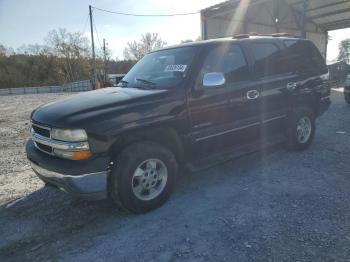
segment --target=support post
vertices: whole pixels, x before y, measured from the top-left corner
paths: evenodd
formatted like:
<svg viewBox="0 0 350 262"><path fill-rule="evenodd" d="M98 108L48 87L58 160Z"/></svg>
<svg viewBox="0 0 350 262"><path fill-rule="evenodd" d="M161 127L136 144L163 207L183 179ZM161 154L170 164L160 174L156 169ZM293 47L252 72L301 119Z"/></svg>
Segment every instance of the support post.
<svg viewBox="0 0 350 262"><path fill-rule="evenodd" d="M203 12L200 13L201 25L201 37L202 39L200 40L206 40L208 39L207 30L207 24L206 20L207 18L204 14Z"/></svg>
<svg viewBox="0 0 350 262"><path fill-rule="evenodd" d="M273 3L273 16L272 20L273 19L272 23L275 25L275 29L276 33L279 33L280 31L279 26L280 20L279 13L280 5L279 7L279 2L278 0L274 0Z"/></svg>
<svg viewBox="0 0 350 262"><path fill-rule="evenodd" d="M306 38L306 27L305 29L306 23L306 13L308 6L308 0L304 0L303 3L302 15L301 20L301 34L302 38Z"/></svg>
<svg viewBox="0 0 350 262"><path fill-rule="evenodd" d="M93 70L92 75L92 88L95 89L96 87L96 69L95 52L94 41L93 26L92 11L92 7L93 6L89 5L89 11L90 21L91 37L92 55Z"/></svg>
<svg viewBox="0 0 350 262"><path fill-rule="evenodd" d="M104 80L106 83L107 79L107 72L106 57L106 41L107 40L103 39L103 47L104 63Z"/></svg>
<svg viewBox="0 0 350 262"><path fill-rule="evenodd" d="M324 58L326 61L327 57L327 49L328 45L329 35L328 31L326 31L325 36L326 37L325 42Z"/></svg>

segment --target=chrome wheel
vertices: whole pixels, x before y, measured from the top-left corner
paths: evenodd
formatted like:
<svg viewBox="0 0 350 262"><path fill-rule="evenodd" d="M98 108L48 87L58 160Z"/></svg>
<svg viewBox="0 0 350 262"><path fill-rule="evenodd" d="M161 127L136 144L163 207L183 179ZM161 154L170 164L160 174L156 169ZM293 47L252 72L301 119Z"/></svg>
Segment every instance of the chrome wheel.
<svg viewBox="0 0 350 262"><path fill-rule="evenodd" d="M147 159L138 166L134 172L132 179L132 189L135 196L139 199L145 201L154 199L161 194L164 189L167 182L168 174L167 168L165 164L161 160L157 159Z"/></svg>
<svg viewBox="0 0 350 262"><path fill-rule="evenodd" d="M306 143L309 139L312 133L312 126L310 118L306 116L300 118L297 123L296 134L297 139L299 143Z"/></svg>

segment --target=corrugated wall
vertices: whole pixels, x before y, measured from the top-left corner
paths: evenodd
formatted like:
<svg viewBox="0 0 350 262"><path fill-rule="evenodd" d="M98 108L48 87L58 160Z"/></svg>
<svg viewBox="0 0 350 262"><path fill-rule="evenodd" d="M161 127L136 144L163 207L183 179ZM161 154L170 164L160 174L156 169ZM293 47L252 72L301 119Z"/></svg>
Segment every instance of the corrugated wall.
<svg viewBox="0 0 350 262"><path fill-rule="evenodd" d="M301 31L299 27L301 18L301 14L292 9L287 3L280 2L276 12L276 6L273 5L274 1L270 0L271 1L266 1L261 4L256 4L248 7L244 16L236 13L236 9L228 10L224 8L214 11L208 12L202 11L201 15L202 27L202 39L208 39L232 36L236 34L255 32L262 34L268 34L280 32L285 32L292 35L301 36ZM306 34L306 38L314 42L324 57L326 54L327 32L322 31L316 24L306 21L305 26ZM276 23L275 18L278 17L278 22ZM239 19L236 17L242 17Z"/></svg>

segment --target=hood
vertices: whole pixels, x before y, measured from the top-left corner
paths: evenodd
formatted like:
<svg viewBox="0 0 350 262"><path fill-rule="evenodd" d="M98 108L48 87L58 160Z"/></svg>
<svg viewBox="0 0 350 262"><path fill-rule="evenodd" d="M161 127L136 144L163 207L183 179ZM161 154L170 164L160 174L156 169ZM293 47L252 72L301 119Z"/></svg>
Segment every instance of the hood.
<svg viewBox="0 0 350 262"><path fill-rule="evenodd" d="M54 127L70 128L73 127L82 127L97 121L107 115L114 114L118 111L129 108L133 106L153 102L151 101L161 99L169 91L156 89L148 90L133 88L125 88L111 87L70 96L66 98L41 106L32 113L32 120L35 122Z"/></svg>

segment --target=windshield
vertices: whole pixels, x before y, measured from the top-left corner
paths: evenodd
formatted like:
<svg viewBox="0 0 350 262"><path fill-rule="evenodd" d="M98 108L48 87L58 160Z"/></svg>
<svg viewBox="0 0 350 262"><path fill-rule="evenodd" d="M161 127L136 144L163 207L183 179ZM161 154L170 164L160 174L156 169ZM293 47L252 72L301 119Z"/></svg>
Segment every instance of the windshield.
<svg viewBox="0 0 350 262"><path fill-rule="evenodd" d="M126 75L118 86L130 87L165 88L173 87L181 83L185 79L194 58L196 47L180 47L182 48L177 48L159 51L148 54L141 59Z"/></svg>

